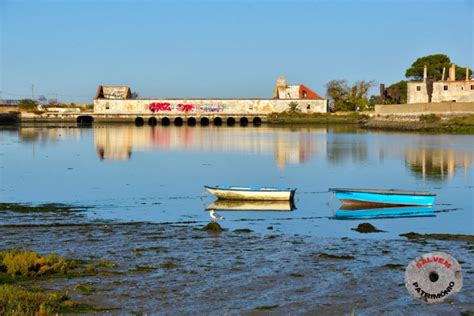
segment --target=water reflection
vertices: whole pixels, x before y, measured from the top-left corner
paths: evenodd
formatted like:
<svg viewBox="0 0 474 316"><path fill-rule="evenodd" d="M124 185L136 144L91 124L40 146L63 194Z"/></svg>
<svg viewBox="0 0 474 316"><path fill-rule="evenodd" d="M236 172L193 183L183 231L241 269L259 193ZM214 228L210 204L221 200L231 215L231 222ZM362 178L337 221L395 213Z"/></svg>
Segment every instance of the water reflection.
<svg viewBox="0 0 474 316"><path fill-rule="evenodd" d="M264 127L253 129L235 127L231 128L225 127L209 127L205 128L184 126L178 128L158 126L154 127L145 126L139 128L127 125L119 126L103 126L94 128L94 140L99 158L106 160L125 160L130 159L133 150L197 151L258 154L259 155L273 154L278 168L283 168L288 164L301 164L308 160L316 153L324 154L326 150L326 138L315 138L314 135L326 135L327 128L305 128L299 129L295 132L288 129L279 129Z"/></svg>
<svg viewBox="0 0 474 316"><path fill-rule="evenodd" d="M366 219L389 218L412 217L434 217L435 215L434 211L432 207L424 206L418 206L384 207L380 208L374 207L360 207L348 205L344 205L336 211L335 216L336 219Z"/></svg>
<svg viewBox="0 0 474 316"><path fill-rule="evenodd" d="M249 201L227 200L216 200L207 206L207 210L232 211L277 211L288 212L296 209L293 201Z"/></svg>
<svg viewBox="0 0 474 316"><path fill-rule="evenodd" d="M91 129L78 128L74 126L66 126L62 127L42 125L27 127L20 127L18 131L21 142L44 145L64 140L82 141L89 138L92 132L97 156L102 160L130 160L134 151L162 151L235 153L253 155L272 155L277 166L282 170L290 164L295 165L322 158L329 164L328 168L355 165L368 165L375 166L394 159L403 162L407 170L417 178L429 181L445 181L453 178L457 170L462 171L466 179L470 168L474 163L474 137L458 135L431 135L384 133L373 133L338 127L295 127L287 128L263 126L258 128L226 127L193 127L185 126L179 127L116 125L108 125L96 125Z"/></svg>
<svg viewBox="0 0 474 316"><path fill-rule="evenodd" d="M456 168L462 168L465 176L468 173L469 166L473 164L474 160L472 151L445 149L421 148L409 149L406 151L405 160L408 167L414 174L423 178L423 180L444 180L446 177L450 179L453 178Z"/></svg>
<svg viewBox="0 0 474 316"><path fill-rule="evenodd" d="M434 135L414 135L408 138L405 134L402 141L396 141L389 143L378 143L376 144L380 159L384 159L386 156L399 158L403 158L408 169L418 178L428 181L440 181L448 179L452 179L457 169L462 170L465 178L467 176L469 169L474 163L474 142L472 137L466 136ZM454 137L456 137L456 142L452 142Z"/></svg>

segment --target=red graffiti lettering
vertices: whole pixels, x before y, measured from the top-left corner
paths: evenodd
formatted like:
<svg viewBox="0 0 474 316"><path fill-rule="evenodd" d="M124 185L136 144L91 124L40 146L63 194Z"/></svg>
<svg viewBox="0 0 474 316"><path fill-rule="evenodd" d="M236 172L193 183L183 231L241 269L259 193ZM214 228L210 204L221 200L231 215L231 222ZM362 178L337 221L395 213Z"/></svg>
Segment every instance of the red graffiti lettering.
<svg viewBox="0 0 474 316"><path fill-rule="evenodd" d="M178 104L177 107L178 111L185 112L189 112L193 110L194 110L194 105L190 104Z"/></svg>
<svg viewBox="0 0 474 316"><path fill-rule="evenodd" d="M171 104L169 103L158 103L154 102L149 105L149 110L153 112L166 111L171 111Z"/></svg>

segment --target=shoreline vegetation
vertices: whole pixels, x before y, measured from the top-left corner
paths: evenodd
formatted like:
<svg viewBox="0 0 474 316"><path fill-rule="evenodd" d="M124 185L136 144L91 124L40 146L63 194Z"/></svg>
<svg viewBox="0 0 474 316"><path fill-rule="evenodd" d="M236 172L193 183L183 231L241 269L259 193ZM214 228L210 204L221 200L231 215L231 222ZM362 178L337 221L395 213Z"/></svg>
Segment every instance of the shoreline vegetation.
<svg viewBox="0 0 474 316"><path fill-rule="evenodd" d="M374 112L360 112L313 113L311 114L296 112L271 113L266 124L273 126L282 126L299 125L303 126L339 124L352 126L370 130L407 131L434 133L455 133L474 134L474 114L462 114L454 115L449 113L433 114L408 115L404 114L377 114ZM21 112L0 112L0 126L14 126L22 124L21 116ZM44 122L59 123L65 123L59 120L53 121L49 119Z"/></svg>
<svg viewBox="0 0 474 316"><path fill-rule="evenodd" d="M426 252L427 243L442 243L460 258L462 253L472 252L473 235L429 234L408 233L395 240L359 242L348 237L312 240L300 236L262 235L245 228L234 230L213 230L203 229L204 222L180 225L140 222L129 223L115 222L86 223L74 225L49 223L27 226L21 225L0 225L7 235L0 243L0 315L32 314L39 315L100 312L137 313L153 312L158 308L165 313L172 312L177 303L184 309L180 311L187 314L193 310L205 314L212 310L214 301L225 302L226 297L238 295L244 289L252 299L234 300L221 307L225 310L248 312L271 309L283 314L293 310L294 306L279 298L265 283L283 283L291 296L289 301L299 300L299 309L309 311L322 308L313 304L315 299L330 307L322 312L351 313L354 309L371 313L380 303L376 296L377 286L368 290L368 302L355 307L349 303L366 281L355 276L362 274L370 275L381 287L392 285L400 278L400 274L407 262L421 252ZM4 205L2 211L20 210L20 212L42 213L46 210L62 212L73 207L54 204L38 205L10 203ZM453 298L452 305L437 305L437 312L443 313L454 308L459 312L464 312L470 303L466 296L472 288L468 281L463 292ZM338 304L333 304L331 292L344 293ZM393 295L406 295L404 286L393 288ZM311 280L320 279L320 275L329 275L318 288ZM462 262L468 280L472 270L471 265ZM256 242L262 246L251 252L247 252ZM404 304L392 306L392 310L402 311ZM227 276L233 273L236 279L229 283ZM301 298L301 293L306 293L310 299ZM191 297L187 291L200 294ZM273 262L286 262L282 267ZM276 257L275 249L281 250ZM228 284L222 292L224 282Z"/></svg>

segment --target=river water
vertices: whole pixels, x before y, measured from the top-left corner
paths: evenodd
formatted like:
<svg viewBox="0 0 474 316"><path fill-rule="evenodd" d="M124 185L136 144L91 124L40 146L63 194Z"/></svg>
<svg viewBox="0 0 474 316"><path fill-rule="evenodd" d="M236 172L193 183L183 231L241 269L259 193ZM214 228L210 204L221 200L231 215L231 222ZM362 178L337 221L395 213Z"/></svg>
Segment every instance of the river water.
<svg viewBox="0 0 474 316"><path fill-rule="evenodd" d="M392 239L405 232L473 234L474 228L473 214L474 196L474 137L470 135L443 135L369 131L343 126L297 127L177 127L117 125L97 125L91 128L79 128L74 126L54 127L43 125L32 126L0 131L0 166L1 176L0 193L2 202L41 203L60 203L91 207L84 212L86 220L108 220L129 221L207 223L210 219L207 209L215 199L204 192L204 185L226 184L235 185L259 185L297 188L294 207L284 203L267 205L235 204L214 205L224 218L219 224L228 229L249 228L256 232L307 235L325 237L377 238ZM431 209L378 210L373 212L339 210L341 205L327 190L332 187L422 190L437 194L435 206ZM367 220L385 233L378 234L360 234L350 229ZM41 221L41 217L33 217L30 221ZM0 220L9 221L5 216Z"/></svg>

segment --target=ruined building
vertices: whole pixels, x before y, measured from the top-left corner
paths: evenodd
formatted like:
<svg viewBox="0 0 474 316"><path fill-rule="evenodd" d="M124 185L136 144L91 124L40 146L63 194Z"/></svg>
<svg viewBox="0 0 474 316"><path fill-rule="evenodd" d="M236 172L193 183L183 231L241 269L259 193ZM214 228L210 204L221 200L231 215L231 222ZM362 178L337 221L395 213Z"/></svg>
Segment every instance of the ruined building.
<svg viewBox="0 0 474 316"><path fill-rule="evenodd" d="M434 81L428 78L427 69L426 65L424 69L423 81L416 81L408 82L407 102L408 104L415 103L460 102L474 102L474 80L471 79L469 75L469 67L466 67L466 75L465 80L456 80L455 77L456 67L453 63L449 69L449 75L447 80L445 80L445 70L443 67L443 73L440 81Z"/></svg>
<svg viewBox="0 0 474 316"><path fill-rule="evenodd" d="M94 112L98 114L133 114L145 116L166 115L180 115L185 114L188 116L195 115L200 117L206 115L217 115L221 114L226 115L234 114L239 115L265 115L274 112L283 112L293 108L294 106L296 111L307 113L323 113L327 111L327 100L321 97L303 84L293 84L287 85L285 77L278 77L274 93L272 98L265 99L251 98L212 98L204 99L182 98L171 99L157 98L149 99L137 98L133 98L130 88L126 86L99 86L94 101Z"/></svg>

